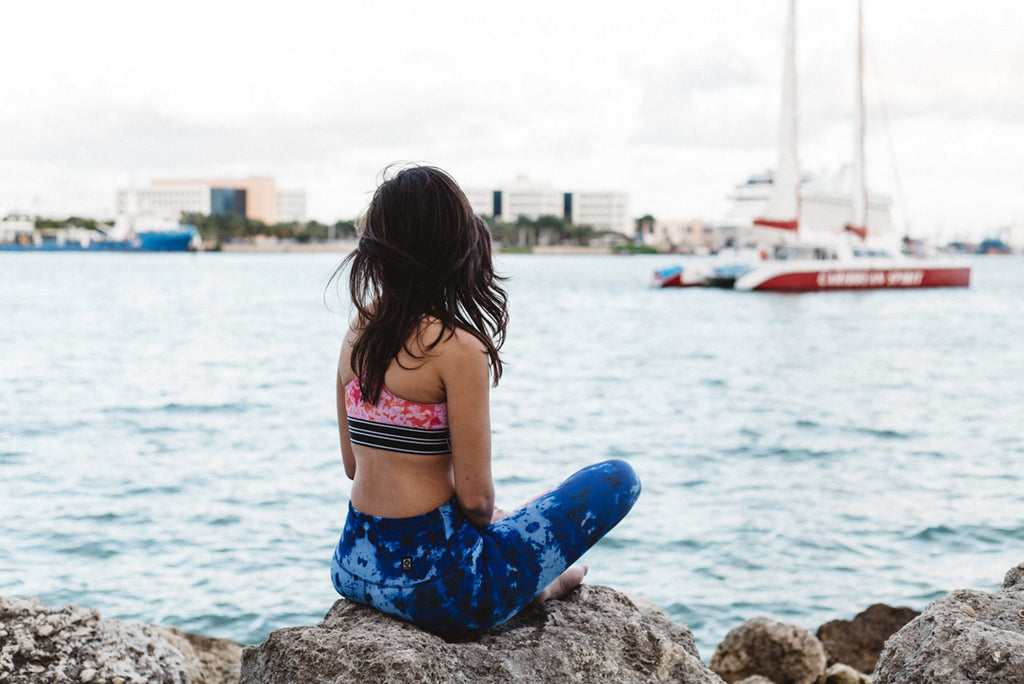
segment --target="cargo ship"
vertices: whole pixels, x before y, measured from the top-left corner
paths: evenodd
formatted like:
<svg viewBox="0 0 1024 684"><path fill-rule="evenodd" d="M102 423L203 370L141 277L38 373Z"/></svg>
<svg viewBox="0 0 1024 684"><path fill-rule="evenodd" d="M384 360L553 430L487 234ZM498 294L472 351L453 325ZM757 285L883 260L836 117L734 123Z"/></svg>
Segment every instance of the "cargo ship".
<svg viewBox="0 0 1024 684"><path fill-rule="evenodd" d="M73 227L37 230L32 219L24 217L10 217L0 222L0 251L83 251L168 252L187 251L193 247L197 238L197 228L193 225L174 223L168 226L166 221L149 224L119 219L108 231Z"/></svg>

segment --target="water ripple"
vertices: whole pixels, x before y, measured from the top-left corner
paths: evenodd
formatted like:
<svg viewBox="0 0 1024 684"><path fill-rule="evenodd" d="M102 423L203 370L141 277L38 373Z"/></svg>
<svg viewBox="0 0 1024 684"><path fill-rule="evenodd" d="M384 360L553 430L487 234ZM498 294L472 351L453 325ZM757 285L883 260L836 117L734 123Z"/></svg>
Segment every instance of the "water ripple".
<svg viewBox="0 0 1024 684"><path fill-rule="evenodd" d="M1024 452L1018 419L1023 410L1024 271L1018 261L978 260L976 284L964 292L884 292L834 296L744 297L725 291L650 291L648 273L676 258L501 257L498 268L510 275L511 327L503 353L509 365L491 400L496 496L508 507L532 498L585 464L604 458L629 459L645 485L634 512L588 554L589 580L647 597L692 628L705 660L729 629L758 614L813 628L831 619L849 618L876 601L919 608L953 588L994 589L1019 557L1024 528L1019 512L1024 475L1008 465ZM0 513L6 536L0 552L0 595L36 595L55 606L70 602L100 608L107 617L164 624L253 644L278 627L317 622L337 597L327 580L330 556L344 517L351 485L341 466L334 415L334 364L348 318L344 302L326 312L320 298L337 259L330 255L255 256L202 254L136 260L49 255L44 262L61 279L37 279L42 260L0 257L0 310L19 312L4 320L0 440Z"/></svg>

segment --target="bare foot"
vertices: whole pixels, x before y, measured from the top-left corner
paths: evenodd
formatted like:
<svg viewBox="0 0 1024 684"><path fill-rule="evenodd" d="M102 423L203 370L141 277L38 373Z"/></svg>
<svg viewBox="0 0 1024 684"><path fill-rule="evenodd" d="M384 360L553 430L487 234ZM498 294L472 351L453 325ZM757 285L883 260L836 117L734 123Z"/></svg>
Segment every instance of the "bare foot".
<svg viewBox="0 0 1024 684"><path fill-rule="evenodd" d="M533 600L533 604L538 604L551 599L560 599L565 597L581 584L588 570L587 565L571 566L560 575Z"/></svg>

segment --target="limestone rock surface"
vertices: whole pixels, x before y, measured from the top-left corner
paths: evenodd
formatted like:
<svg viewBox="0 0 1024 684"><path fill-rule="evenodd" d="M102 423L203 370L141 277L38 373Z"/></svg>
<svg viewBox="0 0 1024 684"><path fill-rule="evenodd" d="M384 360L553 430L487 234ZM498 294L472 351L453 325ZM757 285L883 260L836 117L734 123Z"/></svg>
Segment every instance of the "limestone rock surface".
<svg viewBox="0 0 1024 684"><path fill-rule="evenodd" d="M475 640L451 642L369 608L344 600L338 600L319 624L275 630L262 644L244 649L241 670L241 684L268 684L292 682L405 684L409 683L616 682L674 682L686 684L723 684L700 660L690 631L653 606L638 607L626 596L606 587L584 585L563 600L553 600L527 610Z"/></svg>
<svg viewBox="0 0 1024 684"><path fill-rule="evenodd" d="M231 640L211 637L185 632L175 627L163 626L153 627L160 636L183 654L191 677L192 684L237 684L239 680L242 646Z"/></svg>
<svg viewBox="0 0 1024 684"><path fill-rule="evenodd" d="M828 667L820 684L872 684L871 677L847 665L839 663L835 663Z"/></svg>
<svg viewBox="0 0 1024 684"><path fill-rule="evenodd" d="M741 681L753 675L760 675L776 683L797 684L815 684L825 671L826 655L821 643L813 634L803 628L775 621L766 617L757 617L730 631L723 642L717 648L711 660L711 669L726 681L732 683Z"/></svg>
<svg viewBox="0 0 1024 684"><path fill-rule="evenodd" d="M993 593L973 590L956 590L928 605L924 611L887 641L879 659L874 675L875 684L921 684L939 682L954 684L973 682L998 682L1002 684L1024 684L1024 562L1007 572L1001 589Z"/></svg>
<svg viewBox="0 0 1024 684"><path fill-rule="evenodd" d="M896 608L883 604L874 604L855 616L852 620L835 620L824 624L818 628L816 635L824 647L826 652L828 665L839 663L845 664L862 673L872 673L886 640L921 612L904 607Z"/></svg>
<svg viewBox="0 0 1024 684"><path fill-rule="evenodd" d="M15 684L37 684L70 682L124 684L223 684L237 680L241 646L229 641L188 634L176 629L101 619L99 611L71 606L51 609L35 598L0 598L0 682Z"/></svg>
<svg viewBox="0 0 1024 684"><path fill-rule="evenodd" d="M776 684L775 682L761 675L751 675L735 682L734 684Z"/></svg>

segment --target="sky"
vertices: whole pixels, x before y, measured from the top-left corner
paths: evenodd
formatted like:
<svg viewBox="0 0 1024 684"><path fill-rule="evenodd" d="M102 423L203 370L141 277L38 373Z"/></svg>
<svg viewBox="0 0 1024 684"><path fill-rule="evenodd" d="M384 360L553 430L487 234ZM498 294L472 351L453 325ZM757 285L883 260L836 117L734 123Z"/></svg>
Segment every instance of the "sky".
<svg viewBox="0 0 1024 684"><path fill-rule="evenodd" d="M465 187L495 187L521 176L564 190L629 191L632 214L669 219L720 218L735 184L775 165L786 0L635 0L613 4L523 0L515 3L309 0L270 4L183 0L172 3L37 0L4 6L0 61L0 211L22 210L54 215L112 216L116 188L147 185L153 177L273 176L281 188L307 190L309 216L326 222L357 217L390 162L423 162L443 167ZM987 235L1024 220L1024 8L1020 0L865 0L868 111L866 148L869 189L894 197L893 223L914 235L952 238ZM833 174L852 158L856 0L797 0L800 165L807 172Z"/></svg>

